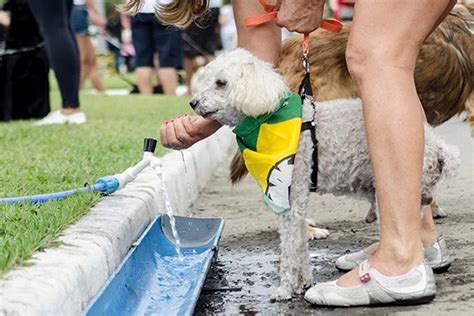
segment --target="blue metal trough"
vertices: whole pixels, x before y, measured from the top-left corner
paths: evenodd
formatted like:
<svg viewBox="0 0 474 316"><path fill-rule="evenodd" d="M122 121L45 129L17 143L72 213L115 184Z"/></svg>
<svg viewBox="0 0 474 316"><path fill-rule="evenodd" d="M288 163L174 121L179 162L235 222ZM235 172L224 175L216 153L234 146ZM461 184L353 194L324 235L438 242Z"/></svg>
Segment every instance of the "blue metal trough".
<svg viewBox="0 0 474 316"><path fill-rule="evenodd" d="M181 258L177 253L168 215L163 215L156 218L139 239L137 246L132 249L101 291L85 310L86 316L102 315L192 315L205 279L217 250L217 245L222 232L224 223L223 219L213 218L199 218L175 216L176 226L181 244Z"/></svg>

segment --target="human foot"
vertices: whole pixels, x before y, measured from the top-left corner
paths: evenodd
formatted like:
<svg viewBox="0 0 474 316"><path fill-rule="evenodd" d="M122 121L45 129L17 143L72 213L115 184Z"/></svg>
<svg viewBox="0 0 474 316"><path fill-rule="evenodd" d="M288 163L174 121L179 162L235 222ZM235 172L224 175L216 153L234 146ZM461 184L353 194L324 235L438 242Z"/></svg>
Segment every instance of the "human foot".
<svg viewBox="0 0 474 316"><path fill-rule="evenodd" d="M38 121L33 124L37 126L56 124L67 124L65 123L74 124L82 124L86 122L86 116L83 112L79 111L67 111L67 114L60 111L53 111L55 112L50 112L47 116Z"/></svg>
<svg viewBox="0 0 474 316"><path fill-rule="evenodd" d="M424 256L426 264L432 268L435 273L442 273L447 271L451 265L451 260L444 237L440 237L431 242L424 242ZM342 271L349 271L357 267L361 262L370 258L374 255L378 247L378 243L375 243L365 249L357 252L347 254L340 257L336 260L336 267Z"/></svg>
<svg viewBox="0 0 474 316"><path fill-rule="evenodd" d="M338 283L341 280L322 283L314 286L307 291L305 295L305 299L312 304L328 306L355 306L389 304L395 304L412 305L425 303L431 301L435 297L436 291L436 287L433 274L431 268L423 263L417 265L406 272L398 276L386 276L370 265L367 259L360 264L359 268L354 270L347 274L355 274L358 280L356 284L345 286Z"/></svg>

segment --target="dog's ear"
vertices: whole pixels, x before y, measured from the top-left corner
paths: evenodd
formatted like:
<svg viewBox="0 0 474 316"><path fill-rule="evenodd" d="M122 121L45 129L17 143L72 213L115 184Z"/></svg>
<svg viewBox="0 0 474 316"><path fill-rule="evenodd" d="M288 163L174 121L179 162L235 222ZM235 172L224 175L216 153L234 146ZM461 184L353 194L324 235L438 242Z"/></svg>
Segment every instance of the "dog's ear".
<svg viewBox="0 0 474 316"><path fill-rule="evenodd" d="M256 117L263 114L268 113L274 110L280 98L284 96L289 91L281 76L268 64L262 61L252 61L241 64L240 75L231 85L229 95L231 103L239 111L248 116Z"/></svg>

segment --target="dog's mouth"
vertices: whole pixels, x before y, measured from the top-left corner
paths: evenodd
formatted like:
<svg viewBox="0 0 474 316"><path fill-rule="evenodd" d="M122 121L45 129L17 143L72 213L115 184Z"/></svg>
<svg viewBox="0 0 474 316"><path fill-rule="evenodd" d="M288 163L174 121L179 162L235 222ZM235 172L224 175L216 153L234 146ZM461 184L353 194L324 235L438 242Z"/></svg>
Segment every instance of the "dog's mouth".
<svg viewBox="0 0 474 316"><path fill-rule="evenodd" d="M199 113L202 117L206 118L214 114L218 113L218 110L213 110L215 111L211 111L204 113Z"/></svg>

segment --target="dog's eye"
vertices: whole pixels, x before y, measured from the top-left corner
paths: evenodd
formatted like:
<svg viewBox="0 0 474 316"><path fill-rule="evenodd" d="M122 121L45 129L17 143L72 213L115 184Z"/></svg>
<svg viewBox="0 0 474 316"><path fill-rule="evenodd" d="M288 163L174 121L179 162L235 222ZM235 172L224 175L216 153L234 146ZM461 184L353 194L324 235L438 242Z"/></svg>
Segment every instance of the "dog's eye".
<svg viewBox="0 0 474 316"><path fill-rule="evenodd" d="M219 79L215 81L216 85L216 86L221 88L226 86L227 85L227 81Z"/></svg>

